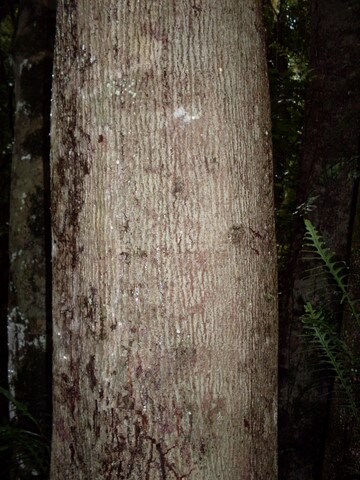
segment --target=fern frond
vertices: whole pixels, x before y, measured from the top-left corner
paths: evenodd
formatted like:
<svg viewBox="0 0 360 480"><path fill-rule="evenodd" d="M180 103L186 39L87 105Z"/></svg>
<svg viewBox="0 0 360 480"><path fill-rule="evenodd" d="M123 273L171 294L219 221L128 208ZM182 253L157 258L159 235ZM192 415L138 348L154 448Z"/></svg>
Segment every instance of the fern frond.
<svg viewBox="0 0 360 480"><path fill-rule="evenodd" d="M12 461L12 475L15 478L30 478L26 476L29 472L36 471L43 476L47 474L49 468L50 450L50 444L49 439L45 436L39 423L31 414L25 404L16 400L10 392L0 386L0 395L2 395L14 406L16 413L16 417L12 420L0 425L0 451L4 452L9 451ZM26 429L21 427L18 420L22 418L27 420L28 428Z"/></svg>
<svg viewBox="0 0 360 480"><path fill-rule="evenodd" d="M320 271L322 266L328 279L335 284L341 295L340 304L344 304L348 307L353 318L360 329L360 314L356 306L356 304L349 294L346 282L348 276L346 264L344 262L336 260L334 255L326 245L324 239L318 232L310 220L306 219L304 220L306 231L304 237L304 250L312 254L312 258L314 258L321 262Z"/></svg>
<svg viewBox="0 0 360 480"><path fill-rule="evenodd" d="M341 388L346 396L347 402L355 418L360 426L360 415L359 408L356 401L355 387L353 379L351 378L352 366L358 365L358 361L347 346L339 337L335 329L329 324L323 311L314 309L311 303L309 302L304 305L305 311L302 320L304 327L316 341L321 353L321 357L324 363L334 371L335 376L338 380Z"/></svg>

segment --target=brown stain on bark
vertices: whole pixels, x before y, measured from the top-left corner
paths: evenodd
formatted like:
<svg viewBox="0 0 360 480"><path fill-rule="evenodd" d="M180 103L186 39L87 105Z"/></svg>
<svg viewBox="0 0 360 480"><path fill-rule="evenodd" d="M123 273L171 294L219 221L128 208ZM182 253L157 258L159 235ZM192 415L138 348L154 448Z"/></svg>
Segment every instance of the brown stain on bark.
<svg viewBox="0 0 360 480"><path fill-rule="evenodd" d="M233 225L230 229L228 235L233 245L241 245L244 241L246 237L245 234L245 228L241 225Z"/></svg>
<svg viewBox="0 0 360 480"><path fill-rule="evenodd" d="M90 387L93 392L94 390L94 389L97 385L98 382L95 373L95 355L91 355L89 361L86 366L86 370Z"/></svg>

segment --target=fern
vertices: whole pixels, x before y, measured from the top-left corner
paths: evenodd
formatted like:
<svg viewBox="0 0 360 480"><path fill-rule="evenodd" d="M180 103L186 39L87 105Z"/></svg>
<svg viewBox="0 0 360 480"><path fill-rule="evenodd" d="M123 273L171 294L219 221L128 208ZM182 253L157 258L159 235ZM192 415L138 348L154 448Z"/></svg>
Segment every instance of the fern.
<svg viewBox="0 0 360 480"><path fill-rule="evenodd" d="M304 221L306 230L304 238L304 246L303 251L312 255L311 259L320 261L320 265L313 268L318 270L319 275L324 274L335 283L335 287L341 295L340 304L345 304L349 309L359 328L360 328L360 315L353 299L349 295L346 283L347 273L347 269L344 262L335 261L334 255L326 245L321 235L317 231L313 225L309 220L305 219Z"/></svg>
<svg viewBox="0 0 360 480"><path fill-rule="evenodd" d="M304 251L307 255L306 259L316 263L307 271L308 277L315 279L323 279L323 284L320 290L326 294L316 302L316 306L308 300L304 306L305 312L301 318L304 328L321 357L323 363L333 374L346 398L346 403L360 428L360 413L358 403L359 380L357 376L360 366L360 361L352 352L348 345L340 338L339 330L334 322L334 311L330 309L324 298L339 295L339 304L348 309L357 325L360 329L360 314L354 301L349 294L347 284L347 269L345 263L337 261L334 255L326 245L324 240L309 220L305 220Z"/></svg>
<svg viewBox="0 0 360 480"><path fill-rule="evenodd" d="M354 417L358 422L360 427L360 413L356 401L356 394L353 376L353 373L357 365L357 360L344 342L339 337L336 331L326 318L326 314L320 309L315 309L309 301L304 305L305 311L302 320L304 327L308 332L320 351L323 362L333 371L336 379L337 379L342 390L346 396L348 404Z"/></svg>
<svg viewBox="0 0 360 480"><path fill-rule="evenodd" d="M0 452L5 452L10 455L12 460L11 473L14 477L19 479L38 478L47 478L49 469L50 447L49 439L45 436L39 423L30 413L25 405L14 398L9 391L0 386L0 394L4 396L14 407L16 414L14 419L0 425ZM18 424L21 418L28 424L28 428L23 428Z"/></svg>

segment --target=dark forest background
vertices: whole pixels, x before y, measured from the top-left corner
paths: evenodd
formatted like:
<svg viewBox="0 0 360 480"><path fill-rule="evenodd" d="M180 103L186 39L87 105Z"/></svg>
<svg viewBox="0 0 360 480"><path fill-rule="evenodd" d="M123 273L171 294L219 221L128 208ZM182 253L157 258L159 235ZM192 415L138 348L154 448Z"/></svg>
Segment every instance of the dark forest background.
<svg viewBox="0 0 360 480"><path fill-rule="evenodd" d="M360 479L360 405L359 401L360 337L360 203L359 199L360 41L360 2L356 0L263 0L271 102L279 279L280 333L279 372L279 480ZM0 7L0 366L0 449L2 478L48 478L51 416L51 283L49 175L49 142L52 57L55 29L55 0L1 0Z"/></svg>

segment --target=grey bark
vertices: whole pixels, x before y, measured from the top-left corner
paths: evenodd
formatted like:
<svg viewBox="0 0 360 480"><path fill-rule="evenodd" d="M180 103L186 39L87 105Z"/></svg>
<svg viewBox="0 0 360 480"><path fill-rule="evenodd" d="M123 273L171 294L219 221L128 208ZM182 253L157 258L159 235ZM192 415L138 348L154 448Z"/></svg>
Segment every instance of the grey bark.
<svg viewBox="0 0 360 480"><path fill-rule="evenodd" d="M58 13L52 124L52 212L53 216L54 418L51 479L197 479L276 479L276 389L277 365L276 268L273 211L273 196L268 96L260 1L128 1L60 1Z"/></svg>

